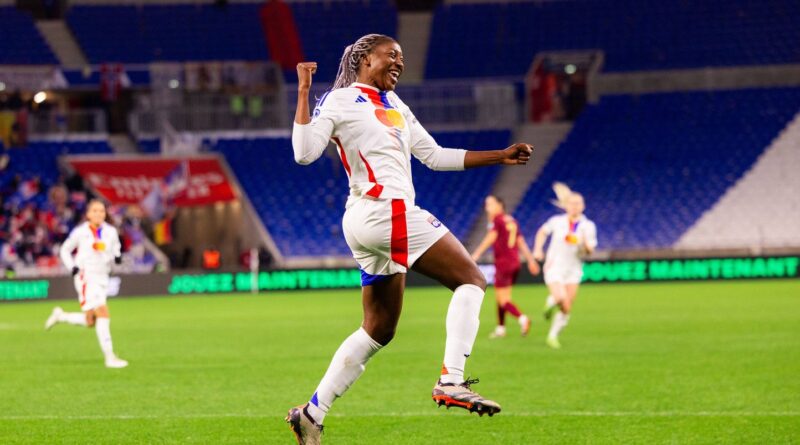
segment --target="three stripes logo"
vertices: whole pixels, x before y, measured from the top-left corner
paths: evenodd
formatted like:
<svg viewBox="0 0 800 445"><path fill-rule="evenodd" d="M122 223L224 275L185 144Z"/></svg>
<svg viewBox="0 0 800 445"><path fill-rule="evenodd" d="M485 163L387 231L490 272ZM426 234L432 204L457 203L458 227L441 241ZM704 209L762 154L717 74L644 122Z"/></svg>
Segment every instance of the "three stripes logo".
<svg viewBox="0 0 800 445"><path fill-rule="evenodd" d="M365 103L368 101L362 96L360 95L356 98L355 102L358 103Z"/></svg>

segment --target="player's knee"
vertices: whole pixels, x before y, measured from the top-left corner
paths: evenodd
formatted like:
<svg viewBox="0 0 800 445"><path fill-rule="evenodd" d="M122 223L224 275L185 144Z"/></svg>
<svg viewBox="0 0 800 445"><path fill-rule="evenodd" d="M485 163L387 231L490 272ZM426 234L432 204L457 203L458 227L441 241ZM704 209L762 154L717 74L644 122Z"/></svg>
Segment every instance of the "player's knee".
<svg viewBox="0 0 800 445"><path fill-rule="evenodd" d="M485 291L488 285L486 278L480 270L476 268L476 271L471 274L470 280L469 284L473 284L479 287Z"/></svg>
<svg viewBox="0 0 800 445"><path fill-rule="evenodd" d="M394 328L384 331L379 340L375 340L383 346L387 345L394 339L396 331Z"/></svg>
<svg viewBox="0 0 800 445"><path fill-rule="evenodd" d="M396 328L391 326L386 326L384 327L378 327L372 330L374 331L369 333L371 338L378 343L383 346L387 345L392 341L395 336Z"/></svg>

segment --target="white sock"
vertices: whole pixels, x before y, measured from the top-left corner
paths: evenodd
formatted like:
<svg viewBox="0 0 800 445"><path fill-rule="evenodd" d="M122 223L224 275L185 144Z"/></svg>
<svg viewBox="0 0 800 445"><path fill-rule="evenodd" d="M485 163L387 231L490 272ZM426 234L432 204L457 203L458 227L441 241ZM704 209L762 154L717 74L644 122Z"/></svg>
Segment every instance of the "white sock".
<svg viewBox="0 0 800 445"><path fill-rule="evenodd" d="M528 321L528 317L524 314L523 314L519 317L518 322L521 327L524 327Z"/></svg>
<svg viewBox="0 0 800 445"><path fill-rule="evenodd" d="M495 329L495 334L499 336L504 336L506 333L506 327L501 325L497 325Z"/></svg>
<svg viewBox="0 0 800 445"><path fill-rule="evenodd" d="M76 313L71 313L63 312L58 318L58 322L68 323L69 324L79 326L87 326L85 314L80 312Z"/></svg>
<svg viewBox="0 0 800 445"><path fill-rule="evenodd" d="M559 334L562 330L568 323L570 316L558 310L552 322L550 330L548 336L550 338L557 338Z"/></svg>
<svg viewBox="0 0 800 445"><path fill-rule="evenodd" d="M546 305L548 309L556 305L557 303L555 299L552 295L548 295L546 301Z"/></svg>
<svg viewBox="0 0 800 445"><path fill-rule="evenodd" d="M101 349L106 358L114 357L111 334L110 333L110 318L99 317L96 319L95 328L97 337Z"/></svg>
<svg viewBox="0 0 800 445"><path fill-rule="evenodd" d="M365 370L365 364L382 346L370 337L363 328L359 328L342 343L332 358L330 365L311 399L308 408L309 413L316 422L321 425L325 416L335 399L343 395Z"/></svg>
<svg viewBox="0 0 800 445"><path fill-rule="evenodd" d="M480 287L470 284L466 284L456 288L450 303L446 320L446 327L447 335L441 379L441 383L452 383L459 384L464 381L464 371L466 360L470 355L479 327L479 315L484 293Z"/></svg>

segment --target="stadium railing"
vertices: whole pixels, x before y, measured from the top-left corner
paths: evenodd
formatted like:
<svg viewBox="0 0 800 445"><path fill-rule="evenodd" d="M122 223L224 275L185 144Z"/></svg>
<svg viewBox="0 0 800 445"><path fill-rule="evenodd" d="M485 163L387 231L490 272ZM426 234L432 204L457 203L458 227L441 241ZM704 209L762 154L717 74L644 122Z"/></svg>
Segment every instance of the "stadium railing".
<svg viewBox="0 0 800 445"><path fill-rule="evenodd" d="M55 110L39 111L29 114L28 130L30 134L38 135L72 133L106 133L108 130L106 114L102 109L79 109L77 110L61 111Z"/></svg>
<svg viewBox="0 0 800 445"><path fill-rule="evenodd" d="M411 109L420 122L429 130L472 129L506 129L514 126L521 121L522 108L521 103L521 82L504 79L489 79L451 80L432 80L416 85L399 85L396 93ZM296 105L296 85L286 85L288 112L293 116ZM311 93L312 102L323 95L330 86L326 84L314 84Z"/></svg>

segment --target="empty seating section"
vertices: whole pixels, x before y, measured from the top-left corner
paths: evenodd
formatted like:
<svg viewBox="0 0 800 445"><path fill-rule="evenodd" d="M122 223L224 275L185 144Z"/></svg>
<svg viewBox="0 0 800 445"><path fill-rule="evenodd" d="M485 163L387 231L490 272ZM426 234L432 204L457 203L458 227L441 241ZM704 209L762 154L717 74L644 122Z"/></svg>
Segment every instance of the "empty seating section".
<svg viewBox="0 0 800 445"><path fill-rule="evenodd" d="M72 141L70 142L30 142L27 147L10 149L8 153L10 159L7 169L2 172L3 177L19 174L26 178L37 176L46 184L54 182L60 177L57 162L58 156L69 154L86 154L111 153L111 147L104 141Z"/></svg>
<svg viewBox="0 0 800 445"><path fill-rule="evenodd" d="M294 163L290 140L286 138L255 138L251 139L222 139L212 144L214 149L224 154L282 253L287 256L350 255L341 230L341 220L348 192L346 175L336 154L331 151L310 166L301 166ZM494 168L470 170L466 172L432 172L414 159L412 165L418 204L440 218L457 236L465 237L481 210L483 198L489 191L498 171ZM434 135L441 145L454 147L493 148L505 146L509 139L509 131L493 131L487 132L444 133Z"/></svg>
<svg viewBox="0 0 800 445"><path fill-rule="evenodd" d="M303 1L290 3L299 32L306 59L317 61L319 70L314 80L328 82L332 81L335 77L344 48L357 40L361 36L371 33L381 33L395 37L397 33L397 12L388 0L347 0L332 2Z"/></svg>
<svg viewBox="0 0 800 445"><path fill-rule="evenodd" d="M770 1L734 0L722 4L709 0L690 2L660 2L656 0L574 0L566 1L492 3L440 4L435 11L426 67L426 78L517 76L525 73L537 51L603 48L606 54L606 70L619 71L800 62L800 2L785 0ZM211 4L75 5L67 12L67 21L90 62L148 63L152 61L267 60L269 56L259 15L260 2L216 6ZM373 32L397 36L397 10L388 0L348 0L331 2L319 1L290 2L306 58L320 62L318 80L328 82L333 79L344 47L362 35ZM11 7L0 7L0 37L11 42L0 56L0 63L58 63L26 13Z"/></svg>
<svg viewBox="0 0 800 445"><path fill-rule="evenodd" d="M483 4L441 4L435 13L426 69L427 78L481 77L502 75L517 76L525 73L537 52L545 50L589 49L600 48L606 52L605 71L622 71L800 62L800 2L785 0L762 2L751 0L733 0L721 3L710 0L683 2L663 2L655 0L573 0L569 1L520 2Z"/></svg>
<svg viewBox="0 0 800 445"><path fill-rule="evenodd" d="M146 63L154 61L253 60L267 60L269 56L259 15L261 3L235 3L222 7L207 5L86 6L75 6L70 9L67 20L89 60L94 63L109 62ZM318 80L328 82L334 79L343 49L364 34L375 32L396 35L397 17L395 8L386 0L364 2L347 0L334 2L292 2L290 6L294 14L306 58L319 62Z"/></svg>
<svg viewBox="0 0 800 445"><path fill-rule="evenodd" d="M726 248L770 248L800 245L800 174L800 109L793 120L786 126L753 166L736 184L727 190L723 197L698 220L679 240L675 247L691 249Z"/></svg>
<svg viewBox="0 0 800 445"><path fill-rule="evenodd" d="M340 221L348 191L346 176L337 158L325 156L309 166L295 165L290 140L286 138L255 138L251 139L221 139L214 145L214 149L224 154L228 162L283 255L290 256L337 254L346 254L347 249L340 227Z"/></svg>
<svg viewBox="0 0 800 445"><path fill-rule="evenodd" d="M550 188L553 181L563 181L586 196L588 216L597 222L601 249L636 249L669 247L747 171L800 107L800 89L771 89L702 93L680 93L645 95L640 97L624 96L603 97L599 104L588 107L576 122L573 130L552 157L535 183L531 185L517 211L517 217L525 227L537 227L558 210L548 202L554 196Z"/></svg>
<svg viewBox="0 0 800 445"><path fill-rule="evenodd" d="M0 39L3 43L0 53L0 64L58 64L57 60L36 28L30 14L20 11L13 7L0 7Z"/></svg>
<svg viewBox="0 0 800 445"><path fill-rule="evenodd" d="M222 7L207 4L185 5L109 6L73 6L68 13L67 21L91 63L115 62L144 63L155 61L257 60L268 60L268 53L258 13L261 4L232 4Z"/></svg>

